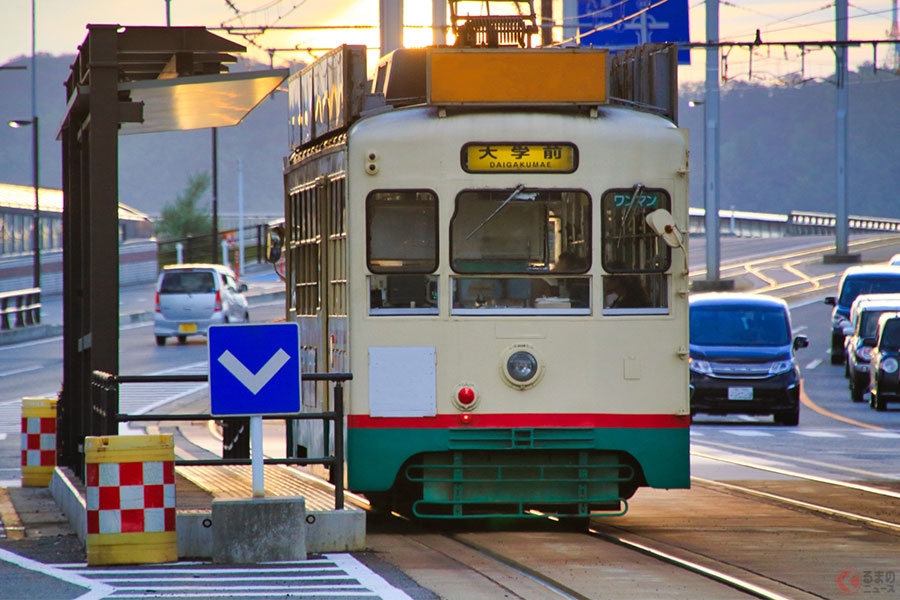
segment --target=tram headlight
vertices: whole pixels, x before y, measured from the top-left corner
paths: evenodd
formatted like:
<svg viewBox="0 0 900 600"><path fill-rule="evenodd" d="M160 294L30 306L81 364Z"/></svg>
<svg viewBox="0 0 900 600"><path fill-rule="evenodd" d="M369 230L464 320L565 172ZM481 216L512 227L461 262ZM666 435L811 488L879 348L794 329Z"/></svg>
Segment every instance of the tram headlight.
<svg viewBox="0 0 900 600"><path fill-rule="evenodd" d="M898 360L892 357L884 360L881 364L881 370L886 373L891 374L898 372Z"/></svg>
<svg viewBox="0 0 900 600"><path fill-rule="evenodd" d="M527 351L516 351L507 360L506 367L508 375L514 380L521 383L527 382L536 376L538 368L538 362L534 355Z"/></svg>
<svg viewBox="0 0 900 600"><path fill-rule="evenodd" d="M529 344L517 344L507 348L501 356L500 371L506 383L514 388L522 390L530 388L537 384L542 378L545 368L544 363L539 352Z"/></svg>

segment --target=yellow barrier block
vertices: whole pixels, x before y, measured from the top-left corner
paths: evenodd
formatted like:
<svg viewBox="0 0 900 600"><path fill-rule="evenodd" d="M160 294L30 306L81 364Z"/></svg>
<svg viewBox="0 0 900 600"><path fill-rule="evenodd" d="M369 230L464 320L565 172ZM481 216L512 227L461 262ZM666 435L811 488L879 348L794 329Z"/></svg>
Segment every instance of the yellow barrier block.
<svg viewBox="0 0 900 600"><path fill-rule="evenodd" d="M21 432L21 460L22 474L21 483L23 487L45 487L49 486L56 463L56 434L57 400L46 398L23 398L22 403Z"/></svg>
<svg viewBox="0 0 900 600"><path fill-rule="evenodd" d="M174 439L172 435L141 435L133 436L85 437L85 474L87 493L86 511L87 521L86 553L88 565L136 564L177 562L177 534L175 524Z"/></svg>

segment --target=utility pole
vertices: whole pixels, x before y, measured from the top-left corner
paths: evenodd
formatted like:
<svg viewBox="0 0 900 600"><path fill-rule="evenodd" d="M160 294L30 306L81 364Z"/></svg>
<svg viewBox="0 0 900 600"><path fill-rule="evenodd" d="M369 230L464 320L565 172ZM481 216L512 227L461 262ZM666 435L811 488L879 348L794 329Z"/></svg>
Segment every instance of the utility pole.
<svg viewBox="0 0 900 600"><path fill-rule="evenodd" d="M835 223L835 254L823 256L823 263L848 263L859 262L862 257L858 254L850 254L848 250L848 236L849 230L848 205L847 156L849 93L847 82L848 78L848 20L848 0L837 0L835 21L836 27L836 44L835 48L836 66L835 72L836 94L836 155L837 188L836 195L837 203Z"/></svg>
<svg viewBox="0 0 900 600"><path fill-rule="evenodd" d="M719 182L720 71L718 42L719 34L719 0L706 0L706 34L708 46L706 50L706 93L704 103L704 197L706 253L706 280L693 283L694 290L728 290L734 288L734 280L720 280Z"/></svg>

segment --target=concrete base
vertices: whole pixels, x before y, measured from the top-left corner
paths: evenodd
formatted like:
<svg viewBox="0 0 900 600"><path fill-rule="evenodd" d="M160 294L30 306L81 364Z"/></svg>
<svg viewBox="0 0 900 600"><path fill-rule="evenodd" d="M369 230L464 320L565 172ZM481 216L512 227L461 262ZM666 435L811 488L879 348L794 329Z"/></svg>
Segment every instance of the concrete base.
<svg viewBox="0 0 900 600"><path fill-rule="evenodd" d="M307 556L305 524L306 520L305 499L301 497L275 497L232 500L212 500L213 539L212 558L214 563L239 564L297 560L306 560Z"/></svg>
<svg viewBox="0 0 900 600"><path fill-rule="evenodd" d="M696 280L691 283L691 292L705 292L728 291L733 291L735 288L735 284L734 280L722 279L716 280Z"/></svg>
<svg viewBox="0 0 900 600"><path fill-rule="evenodd" d="M861 262L861 254L840 254L836 253L834 254L827 254L823 255L823 264L852 264Z"/></svg>
<svg viewBox="0 0 900 600"><path fill-rule="evenodd" d="M357 508L349 507L343 510L312 510L306 512L297 528L305 532L305 552L319 554L335 552L363 551L366 547L366 512ZM228 530L231 536L244 539L250 534L249 529L238 529L235 522L221 519L214 520L212 510L179 510L176 515L176 523L178 554L179 559L210 559L214 553L214 531L216 523L228 522ZM56 467L50 483L50 491L57 505L64 514L82 543L86 544L86 501L66 469ZM254 502L248 498L242 502Z"/></svg>

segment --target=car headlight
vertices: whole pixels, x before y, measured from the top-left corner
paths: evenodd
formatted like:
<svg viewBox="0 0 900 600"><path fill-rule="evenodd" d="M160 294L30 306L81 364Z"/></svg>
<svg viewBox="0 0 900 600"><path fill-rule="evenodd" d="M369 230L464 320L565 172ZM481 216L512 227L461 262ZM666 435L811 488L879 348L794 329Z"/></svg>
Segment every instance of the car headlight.
<svg viewBox="0 0 900 600"><path fill-rule="evenodd" d="M839 315L835 315L832 319L832 324L834 329L843 331L844 328L849 326L850 324L849 320L844 317Z"/></svg>
<svg viewBox="0 0 900 600"><path fill-rule="evenodd" d="M886 373L891 374L897 372L898 368L898 363L897 359L891 357L884 360L881 364L881 370Z"/></svg>
<svg viewBox="0 0 900 600"><path fill-rule="evenodd" d="M689 360L690 370L697 373L701 374L708 375L712 373L712 369L710 363L705 360L701 360L690 358Z"/></svg>
<svg viewBox="0 0 900 600"><path fill-rule="evenodd" d="M771 364L769 370L769 375L775 375L785 373L793 370L794 366L793 361L789 360L785 360L783 361L776 361Z"/></svg>
<svg viewBox="0 0 900 600"><path fill-rule="evenodd" d="M857 359L868 363L871 359L872 348L868 346L863 346L858 348L855 352Z"/></svg>

